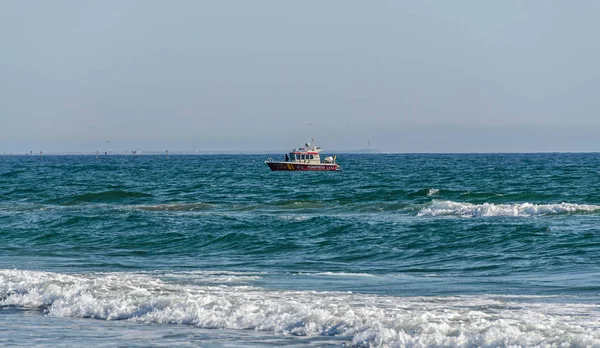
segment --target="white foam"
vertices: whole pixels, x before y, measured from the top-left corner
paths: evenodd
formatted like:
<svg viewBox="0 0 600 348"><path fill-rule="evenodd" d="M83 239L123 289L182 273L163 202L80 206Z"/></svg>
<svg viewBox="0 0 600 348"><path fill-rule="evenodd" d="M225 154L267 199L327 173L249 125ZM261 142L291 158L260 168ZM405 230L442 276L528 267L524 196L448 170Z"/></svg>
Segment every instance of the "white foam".
<svg viewBox="0 0 600 348"><path fill-rule="evenodd" d="M494 204L490 203L476 204L461 202L433 200L431 204L419 211L418 216L427 216L431 217L438 216L480 217L495 216L530 216L573 213L586 213L600 211L600 206L592 205L585 205L568 203L550 204L536 204L528 203L506 204Z"/></svg>
<svg viewBox="0 0 600 348"><path fill-rule="evenodd" d="M164 280L185 281L186 283L203 284L224 284L235 283L233 284L245 283L261 279L266 272L245 272L223 271L190 271L186 272L179 272L175 273L171 272L167 273L163 272L155 272L148 274L151 275L158 276Z"/></svg>
<svg viewBox="0 0 600 348"><path fill-rule="evenodd" d="M292 215L283 215L278 217L279 219L284 220L303 221L311 219L313 217L298 215L290 216Z"/></svg>
<svg viewBox="0 0 600 348"><path fill-rule="evenodd" d="M427 196L433 196L439 194L439 189L432 188L428 190Z"/></svg>
<svg viewBox="0 0 600 348"><path fill-rule="evenodd" d="M247 286L200 286L167 282L148 274L124 273L92 274L63 274L14 270L0 270L0 305L13 305L29 308L44 308L48 316L83 317L110 320L128 320L143 323L187 324L205 328L247 329L294 335L343 335L355 346L377 347L480 346L600 346L600 308L597 304L581 303L553 303L544 298L527 297L526 301L513 296L431 297L396 297L334 292L298 291L279 291Z"/></svg>

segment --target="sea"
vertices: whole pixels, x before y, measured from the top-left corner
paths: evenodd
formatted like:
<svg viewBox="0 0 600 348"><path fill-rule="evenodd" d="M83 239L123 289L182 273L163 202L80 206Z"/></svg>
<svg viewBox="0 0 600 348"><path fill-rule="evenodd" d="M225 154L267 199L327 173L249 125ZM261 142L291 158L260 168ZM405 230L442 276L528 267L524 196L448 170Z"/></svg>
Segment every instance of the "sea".
<svg viewBox="0 0 600 348"><path fill-rule="evenodd" d="M258 155L0 156L0 346L75 347L188 347L600 347L600 153L480 154L336 154L342 172L271 172L264 162L268 157L283 159L283 154Z"/></svg>

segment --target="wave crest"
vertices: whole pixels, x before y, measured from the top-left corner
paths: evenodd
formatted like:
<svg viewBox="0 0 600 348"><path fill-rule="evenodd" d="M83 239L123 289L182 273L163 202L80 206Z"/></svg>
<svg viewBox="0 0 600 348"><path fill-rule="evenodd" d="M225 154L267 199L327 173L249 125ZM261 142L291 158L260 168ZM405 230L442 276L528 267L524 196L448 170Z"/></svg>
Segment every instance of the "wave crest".
<svg viewBox="0 0 600 348"><path fill-rule="evenodd" d="M84 203L108 203L125 201L135 199L152 197L152 195L150 194L140 192L117 190L113 190L111 191L107 191L91 193L86 193L78 195L74 195L63 198L55 201L57 203L64 205L74 205Z"/></svg>
<svg viewBox="0 0 600 348"><path fill-rule="evenodd" d="M44 308L47 314L53 316L94 318L108 320L128 320L143 323L184 324L207 328L251 330L306 336L344 336L356 346L574 346L591 346L600 344L599 315L596 304L578 303L554 303L529 297L525 300L512 296L433 297L396 297L334 292L296 291L271 290L248 286L204 286L169 282L168 276L164 281L148 274L120 273L77 275L11 270L0 270L0 306L15 306L27 308Z"/></svg>
<svg viewBox="0 0 600 348"><path fill-rule="evenodd" d="M582 213L590 213L600 211L600 206L594 205L585 205L568 203L550 204L536 204L528 203L506 204L496 204L490 203L476 204L461 202L433 200L431 205L420 210L417 216L429 217L442 216L477 217L528 216Z"/></svg>
<svg viewBox="0 0 600 348"><path fill-rule="evenodd" d="M213 205L205 203L171 203L169 204L141 205L133 205L128 207L134 210L153 211L200 211L213 209Z"/></svg>

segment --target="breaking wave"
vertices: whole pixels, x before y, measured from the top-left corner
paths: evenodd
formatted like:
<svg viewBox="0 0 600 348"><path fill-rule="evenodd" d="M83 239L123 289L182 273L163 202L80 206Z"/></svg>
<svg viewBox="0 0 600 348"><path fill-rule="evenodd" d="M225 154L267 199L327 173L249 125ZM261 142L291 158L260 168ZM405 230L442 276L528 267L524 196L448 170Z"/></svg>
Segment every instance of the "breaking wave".
<svg viewBox="0 0 600 348"><path fill-rule="evenodd" d="M174 281L173 277L139 273L69 274L13 270L0 270L0 307L38 308L50 316L92 318L104 320L125 320L151 324L182 324L217 329L252 330L303 336L342 336L356 346L374 347L477 346L592 346L600 344L600 313L596 304L584 303L552 303L541 297L492 296L438 297L399 297L358 294L347 292L288 291L272 290L246 285L200 285L196 283ZM218 273L187 273L180 277L207 279L224 276ZM230 281L245 274L228 273L224 275Z"/></svg>
<svg viewBox="0 0 600 348"><path fill-rule="evenodd" d="M561 214L590 213L600 211L600 206L594 205L585 205L568 203L550 204L535 204L529 203L507 204L494 204L490 203L476 204L461 202L434 200L430 205L420 210L417 215L425 217L446 216L473 217L514 216L532 216Z"/></svg>
<svg viewBox="0 0 600 348"><path fill-rule="evenodd" d="M432 188L428 190L427 196L433 196L439 194L439 189Z"/></svg>

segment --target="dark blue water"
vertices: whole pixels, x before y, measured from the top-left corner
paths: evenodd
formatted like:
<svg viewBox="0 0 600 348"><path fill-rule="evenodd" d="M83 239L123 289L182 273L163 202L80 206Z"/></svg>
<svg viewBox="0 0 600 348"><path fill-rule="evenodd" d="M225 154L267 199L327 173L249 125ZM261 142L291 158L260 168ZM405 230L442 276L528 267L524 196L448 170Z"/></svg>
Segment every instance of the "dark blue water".
<svg viewBox="0 0 600 348"><path fill-rule="evenodd" d="M175 345L236 346L600 346L600 154L544 154L370 155L347 154L336 157L344 172L270 172L261 155L170 156L0 156L0 328L0 344L21 345L171 346Z"/></svg>

